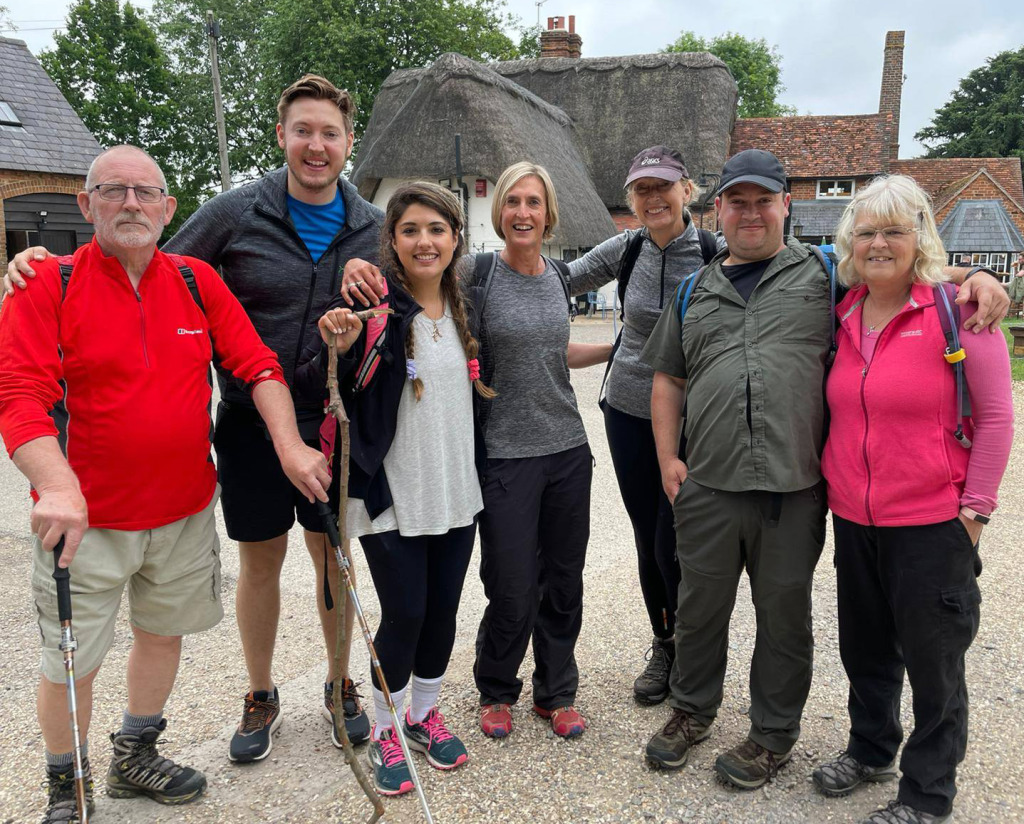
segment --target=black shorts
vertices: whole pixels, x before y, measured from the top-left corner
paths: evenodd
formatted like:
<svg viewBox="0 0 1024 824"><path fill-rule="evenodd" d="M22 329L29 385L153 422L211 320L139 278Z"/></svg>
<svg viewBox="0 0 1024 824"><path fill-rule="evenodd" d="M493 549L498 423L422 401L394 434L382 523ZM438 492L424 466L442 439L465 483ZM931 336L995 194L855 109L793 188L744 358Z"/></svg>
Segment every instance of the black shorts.
<svg viewBox="0 0 1024 824"><path fill-rule="evenodd" d="M297 520L306 530L322 533L321 520L314 506L292 484L283 471L271 440L259 413L253 408L222 402L218 406L214 442L217 458L218 477L222 488L221 503L228 535L233 540L247 542L266 541L287 533ZM307 445L316 449L320 448L316 432L322 413L299 413L300 431ZM332 511L337 512L338 503L337 484L333 484L330 495Z"/></svg>

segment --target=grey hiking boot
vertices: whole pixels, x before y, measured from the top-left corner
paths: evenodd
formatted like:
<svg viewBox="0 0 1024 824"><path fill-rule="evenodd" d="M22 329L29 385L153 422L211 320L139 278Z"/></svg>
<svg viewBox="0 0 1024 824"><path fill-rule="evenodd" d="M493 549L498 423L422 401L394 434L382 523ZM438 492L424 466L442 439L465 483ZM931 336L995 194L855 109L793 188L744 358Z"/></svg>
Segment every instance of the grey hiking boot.
<svg viewBox="0 0 1024 824"><path fill-rule="evenodd" d="M645 756L648 763L655 768L679 769L687 763L690 748L710 735L711 723L704 724L683 710L673 709L673 714L663 728L650 739L646 747Z"/></svg>
<svg viewBox="0 0 1024 824"><path fill-rule="evenodd" d="M107 795L116 798L128 798L145 795L162 804L177 805L188 803L198 798L206 788L207 783L204 774L191 768L180 766L159 754L155 745L165 742L156 740L166 727L166 719L162 719L159 725L147 727L139 735L111 734L114 753L107 776Z"/></svg>
<svg viewBox="0 0 1024 824"><path fill-rule="evenodd" d="M792 749L780 753L769 750L749 738L742 743L716 758L715 770L725 781L741 789L756 789L768 783L777 773L780 767L790 760Z"/></svg>
<svg viewBox="0 0 1024 824"><path fill-rule="evenodd" d="M945 815L934 815L917 810L897 800L893 800L883 809L877 810L867 818L862 820L859 824L949 824L954 820L951 812Z"/></svg>
<svg viewBox="0 0 1024 824"><path fill-rule="evenodd" d="M675 656L675 648L674 639L662 639L655 637L648 652L646 668L634 682L633 688L635 701L643 705L656 705L665 700L669 691L669 679Z"/></svg>
<svg viewBox="0 0 1024 824"><path fill-rule="evenodd" d="M47 789L49 797L46 811L40 824L80 824L73 765L63 772L47 769L47 779L44 785ZM93 814L94 806L93 800L94 784L88 757L83 762L87 808L89 814Z"/></svg>
<svg viewBox="0 0 1024 824"><path fill-rule="evenodd" d="M897 777L895 762L879 767L872 767L861 763L844 751L833 761L822 765L813 771L812 780L819 791L828 796L837 797L846 795L863 782L884 782L892 780Z"/></svg>

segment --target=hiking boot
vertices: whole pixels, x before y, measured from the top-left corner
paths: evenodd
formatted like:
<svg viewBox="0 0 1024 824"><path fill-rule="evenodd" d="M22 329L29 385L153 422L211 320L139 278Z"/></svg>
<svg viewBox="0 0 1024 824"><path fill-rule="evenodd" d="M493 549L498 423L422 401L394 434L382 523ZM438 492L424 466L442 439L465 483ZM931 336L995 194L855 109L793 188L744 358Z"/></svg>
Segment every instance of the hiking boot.
<svg viewBox="0 0 1024 824"><path fill-rule="evenodd" d="M157 739L166 727L166 719L162 719L158 726L148 726L138 735L113 733L110 737L115 752L107 776L107 794L114 798L128 798L145 795L162 804L171 805L181 805L196 800L204 791L207 785L205 776L197 770L179 765L159 754L156 745L165 741Z"/></svg>
<svg viewBox="0 0 1024 824"><path fill-rule="evenodd" d="M586 720L574 706L566 706L549 710L534 705L533 709L536 714L545 719L550 721L551 727L555 734L563 738L574 738L582 735L586 727Z"/></svg>
<svg viewBox="0 0 1024 824"><path fill-rule="evenodd" d="M373 770L374 786L380 794L389 796L404 794L414 789L408 765L394 730L389 729L382 732L380 740L371 740L368 752L368 757Z"/></svg>
<svg viewBox="0 0 1024 824"><path fill-rule="evenodd" d="M459 766L469 760L466 748L458 737L451 733L445 724L443 715L434 707L420 723L411 723L407 711L404 721L404 732L410 749L424 753L429 764L439 770L449 770Z"/></svg>
<svg viewBox="0 0 1024 824"><path fill-rule="evenodd" d="M749 738L742 743L716 758L715 768L718 774L727 782L742 789L755 789L764 785L776 775L779 768L790 760L792 748L780 754L767 749Z"/></svg>
<svg viewBox="0 0 1024 824"><path fill-rule="evenodd" d="M485 736L496 738L502 738L508 736L512 730L512 720L511 705L504 703L481 705L480 720L481 730Z"/></svg>
<svg viewBox="0 0 1024 824"><path fill-rule="evenodd" d="M867 818L862 820L859 824L948 824L953 821L952 813L944 815L936 815L919 811L897 800L893 800L884 808L876 811Z"/></svg>
<svg viewBox="0 0 1024 824"><path fill-rule="evenodd" d="M350 742L354 745L364 742L369 738L371 729L368 716L361 706L356 684L349 678L345 677L342 681L341 691L344 716L344 725ZM337 735L334 720L333 683L324 686L324 699L321 711L324 718L330 723L332 742L335 747L342 748L342 744Z"/></svg>
<svg viewBox="0 0 1024 824"><path fill-rule="evenodd" d="M670 674L675 655L675 646L674 639L662 639L655 637L647 654L647 663L643 672L635 679L633 687L634 697L638 704L651 706L663 702L668 695Z"/></svg>
<svg viewBox="0 0 1024 824"><path fill-rule="evenodd" d="M282 721L278 691L276 686L272 693L268 691L249 692L245 697L242 718L231 740L229 750L229 759L236 763L249 763L264 759L270 754L272 747L272 737L279 727Z"/></svg>
<svg viewBox="0 0 1024 824"><path fill-rule="evenodd" d="M79 824L80 819L78 810L74 770L73 764L63 772L47 770L46 786L49 795L47 808L41 824ZM89 761L87 757L83 761L86 800L88 813L92 814L94 810L94 784Z"/></svg>
<svg viewBox="0 0 1024 824"><path fill-rule="evenodd" d="M663 728L650 739L646 747L645 755L648 762L653 768L679 769L687 763L690 748L710 736L711 723L705 724L699 721L690 714L680 709L673 709L673 714Z"/></svg>
<svg viewBox="0 0 1024 824"><path fill-rule="evenodd" d="M837 797L846 795L863 782L883 782L895 779L897 775L894 761L887 766L873 767L862 764L846 752L842 752L834 761L822 765L813 771L812 776L813 782L819 791L828 796Z"/></svg>

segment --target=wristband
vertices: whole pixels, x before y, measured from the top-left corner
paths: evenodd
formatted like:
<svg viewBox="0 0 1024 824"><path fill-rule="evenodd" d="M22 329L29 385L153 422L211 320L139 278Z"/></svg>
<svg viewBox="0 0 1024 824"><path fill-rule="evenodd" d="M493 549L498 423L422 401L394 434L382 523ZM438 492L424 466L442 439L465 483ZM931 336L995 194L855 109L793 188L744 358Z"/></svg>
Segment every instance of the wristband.
<svg viewBox="0 0 1024 824"><path fill-rule="evenodd" d="M975 266L968 271L964 278L965 281L978 272L984 272L998 279L1000 275L987 267L979 266Z"/></svg>
<svg viewBox="0 0 1024 824"><path fill-rule="evenodd" d="M969 507L963 506L960 510L960 515L979 524L984 525L989 524L991 519L990 517L977 512Z"/></svg>

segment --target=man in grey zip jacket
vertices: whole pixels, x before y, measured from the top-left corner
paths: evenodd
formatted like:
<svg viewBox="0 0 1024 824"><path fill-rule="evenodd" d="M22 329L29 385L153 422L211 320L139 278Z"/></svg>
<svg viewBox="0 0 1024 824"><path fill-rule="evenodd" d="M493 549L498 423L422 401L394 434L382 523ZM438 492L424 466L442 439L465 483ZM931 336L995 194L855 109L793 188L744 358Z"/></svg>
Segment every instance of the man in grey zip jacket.
<svg viewBox="0 0 1024 824"><path fill-rule="evenodd" d="M382 212L364 199L340 173L351 151L354 108L348 95L322 78L307 76L285 91L279 104L278 138L288 164L255 182L218 195L203 205L164 247L165 251L199 257L219 269L228 287L242 304L263 340L278 356L290 387L300 353L313 338L319 339L317 321L341 285L343 267L351 257L377 261ZM282 473L260 417L248 397L230 376L219 370L222 401L217 414L215 445L223 494L222 503L228 535L239 542L240 567L235 608L250 681L241 722L231 742L229 757L236 762L258 761L270 754L272 735L281 722L279 695L270 673L280 607L280 573L287 548L287 535L297 516L317 572L317 601L329 661L322 712L331 721L334 711L331 689L335 678L341 677L346 728L354 743L368 738L369 724L348 674L348 643L334 671L335 619L325 608L323 576L336 583L337 567L323 536L314 507L280 483ZM323 412L322 399L297 397L292 389L302 439L314 446ZM352 618L350 606L346 636L351 639Z"/></svg>

